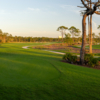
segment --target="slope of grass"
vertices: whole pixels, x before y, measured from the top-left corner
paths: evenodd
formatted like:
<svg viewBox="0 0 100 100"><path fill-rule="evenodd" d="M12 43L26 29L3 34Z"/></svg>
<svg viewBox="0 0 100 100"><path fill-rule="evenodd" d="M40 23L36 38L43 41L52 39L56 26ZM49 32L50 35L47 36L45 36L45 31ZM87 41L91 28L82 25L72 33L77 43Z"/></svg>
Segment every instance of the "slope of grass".
<svg viewBox="0 0 100 100"><path fill-rule="evenodd" d="M34 49L23 49L20 47L25 46L41 45L38 43L39 44L33 43L11 43L9 44L2 44L2 46L0 49L0 100L85 100L100 100L100 94L99 96L100 90L100 70L97 70L78 66L72 65L65 63L61 62L62 55L51 53L47 51L40 50Z"/></svg>

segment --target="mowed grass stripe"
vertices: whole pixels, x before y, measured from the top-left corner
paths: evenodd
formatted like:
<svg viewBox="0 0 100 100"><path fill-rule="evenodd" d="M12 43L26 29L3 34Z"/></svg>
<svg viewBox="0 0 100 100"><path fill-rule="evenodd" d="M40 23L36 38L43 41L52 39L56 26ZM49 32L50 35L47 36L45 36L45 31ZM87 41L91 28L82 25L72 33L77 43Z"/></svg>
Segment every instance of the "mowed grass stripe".
<svg viewBox="0 0 100 100"><path fill-rule="evenodd" d="M100 70L97 70L78 66L65 63L61 62L62 55L56 54L41 50L31 49L22 49L21 46L27 46L29 43L27 45L23 44L13 43L11 44L3 44L2 47L4 48L0 48L0 100L85 100L83 99L90 100L99 100L100 98L100 94L99 96L100 90ZM33 46L32 42L30 45ZM34 43L34 45L38 45L36 44Z"/></svg>
<svg viewBox="0 0 100 100"><path fill-rule="evenodd" d="M38 65L38 62L35 62L35 66L34 64L26 63L18 61L3 59L2 60L0 59L2 66L1 68L0 66L1 71L3 69L5 70L5 74L4 72L4 70L2 74L4 74L6 79L7 77L8 79L13 78L16 82L16 78L18 74L17 82L19 80L21 80L20 78L22 78L23 81L23 78L24 77L26 77L29 79L30 78L32 78L32 80L42 81L46 81L48 80L57 78L59 75L60 74L58 70L54 69L56 68L54 67L48 62L46 62L43 60L40 61ZM14 76L13 73L14 74L16 74L15 78ZM18 77L20 76L18 75L22 76L23 76L23 77ZM21 84L24 85L24 84L26 85L25 83ZM8 84L7 82L6 85Z"/></svg>

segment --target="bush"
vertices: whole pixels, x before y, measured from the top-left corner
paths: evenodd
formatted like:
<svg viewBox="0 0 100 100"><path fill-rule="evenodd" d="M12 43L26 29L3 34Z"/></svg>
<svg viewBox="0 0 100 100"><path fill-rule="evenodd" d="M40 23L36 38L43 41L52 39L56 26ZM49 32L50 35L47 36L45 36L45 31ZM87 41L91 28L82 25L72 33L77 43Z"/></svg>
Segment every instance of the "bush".
<svg viewBox="0 0 100 100"><path fill-rule="evenodd" d="M84 61L85 59L85 64L87 64L91 67L95 67L94 66L99 64L98 61L99 63L99 59L98 58L94 58L93 55L94 54L85 54Z"/></svg>
<svg viewBox="0 0 100 100"><path fill-rule="evenodd" d="M64 55L62 59L65 60L67 60L67 55Z"/></svg>
<svg viewBox="0 0 100 100"><path fill-rule="evenodd" d="M70 60L72 55L71 53L67 53L63 56L63 60Z"/></svg>
<svg viewBox="0 0 100 100"><path fill-rule="evenodd" d="M71 59L72 62L75 63L77 62L77 56L72 56Z"/></svg>
<svg viewBox="0 0 100 100"><path fill-rule="evenodd" d="M86 61L87 61L92 58L93 58L93 54L85 54L84 59Z"/></svg>
<svg viewBox="0 0 100 100"><path fill-rule="evenodd" d="M96 58L92 58L88 61L88 65L92 67L95 67L95 65L99 65L98 61L99 62L100 61Z"/></svg>
<svg viewBox="0 0 100 100"><path fill-rule="evenodd" d="M94 59L93 54L85 54L84 61L85 59L85 64L90 66L91 67L96 67L94 66L99 65L99 58L95 58ZM77 56L73 56L71 53L67 53L63 56L63 60L64 60L70 63L74 63L78 62L78 60Z"/></svg>
<svg viewBox="0 0 100 100"><path fill-rule="evenodd" d="M63 56L63 60L65 60L71 63L76 63L77 59L77 56L73 56L71 53L67 53Z"/></svg>

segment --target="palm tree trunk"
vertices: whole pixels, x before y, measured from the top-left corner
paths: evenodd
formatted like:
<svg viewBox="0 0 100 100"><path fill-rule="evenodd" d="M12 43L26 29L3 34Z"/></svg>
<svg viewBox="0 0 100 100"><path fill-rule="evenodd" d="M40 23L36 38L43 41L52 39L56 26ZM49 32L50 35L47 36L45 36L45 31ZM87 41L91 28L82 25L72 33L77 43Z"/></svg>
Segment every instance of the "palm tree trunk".
<svg viewBox="0 0 100 100"><path fill-rule="evenodd" d="M87 15L86 13L83 17L82 24L82 32L83 30L82 37L82 46L80 52L80 62L83 66L84 62L84 58L85 52L86 38L86 19Z"/></svg>
<svg viewBox="0 0 100 100"><path fill-rule="evenodd" d="M89 52L92 53L92 14L90 17L90 43L89 46L90 44L89 48Z"/></svg>

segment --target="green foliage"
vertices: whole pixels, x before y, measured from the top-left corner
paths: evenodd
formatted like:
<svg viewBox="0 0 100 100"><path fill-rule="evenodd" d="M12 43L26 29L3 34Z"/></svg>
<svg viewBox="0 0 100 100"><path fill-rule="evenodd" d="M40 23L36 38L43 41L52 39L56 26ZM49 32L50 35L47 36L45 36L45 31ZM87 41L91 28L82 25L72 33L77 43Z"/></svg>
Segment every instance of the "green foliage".
<svg viewBox="0 0 100 100"><path fill-rule="evenodd" d="M100 29L100 25L98 25L97 29Z"/></svg>
<svg viewBox="0 0 100 100"><path fill-rule="evenodd" d="M65 32L68 28L69 27L61 26L57 28L57 31L60 31L62 36L62 42L63 40L63 36L65 33Z"/></svg>
<svg viewBox="0 0 100 100"><path fill-rule="evenodd" d="M71 34L70 33L66 33L68 34L65 34L66 39L70 39L71 38Z"/></svg>
<svg viewBox="0 0 100 100"><path fill-rule="evenodd" d="M0 34L2 34L3 33L1 29L0 30Z"/></svg>
<svg viewBox="0 0 100 100"><path fill-rule="evenodd" d="M77 36L79 36L81 31L80 30L73 26L72 25L69 29L69 30L72 35L72 37Z"/></svg>
<svg viewBox="0 0 100 100"><path fill-rule="evenodd" d="M89 61L89 59L93 58L93 54L85 54L84 59L85 61Z"/></svg>
<svg viewBox="0 0 100 100"><path fill-rule="evenodd" d="M72 56L71 61L74 63L78 62L77 61L77 56Z"/></svg>
<svg viewBox="0 0 100 100"><path fill-rule="evenodd" d="M98 61L100 60L98 58L94 58L93 55L94 54L85 54L84 61L85 59L85 64L87 64L92 67L94 67L99 64Z"/></svg>
<svg viewBox="0 0 100 100"><path fill-rule="evenodd" d="M67 30L68 28L69 27L61 26L57 28L57 31L61 31L62 33L63 30Z"/></svg>
<svg viewBox="0 0 100 100"><path fill-rule="evenodd" d="M72 40L71 35L72 34L68 33L66 34L65 35L65 42L71 45L73 42L73 38Z"/></svg>
<svg viewBox="0 0 100 100"><path fill-rule="evenodd" d="M70 60L72 55L71 53L67 53L63 56L63 60Z"/></svg>
<svg viewBox="0 0 100 100"><path fill-rule="evenodd" d="M71 63L76 63L77 61L77 56L73 56L71 53L67 53L63 56L63 60L65 60Z"/></svg>
<svg viewBox="0 0 100 100"><path fill-rule="evenodd" d="M99 65L98 61L100 61L96 58L90 58L88 62L88 65L92 67L96 67L94 66Z"/></svg>

